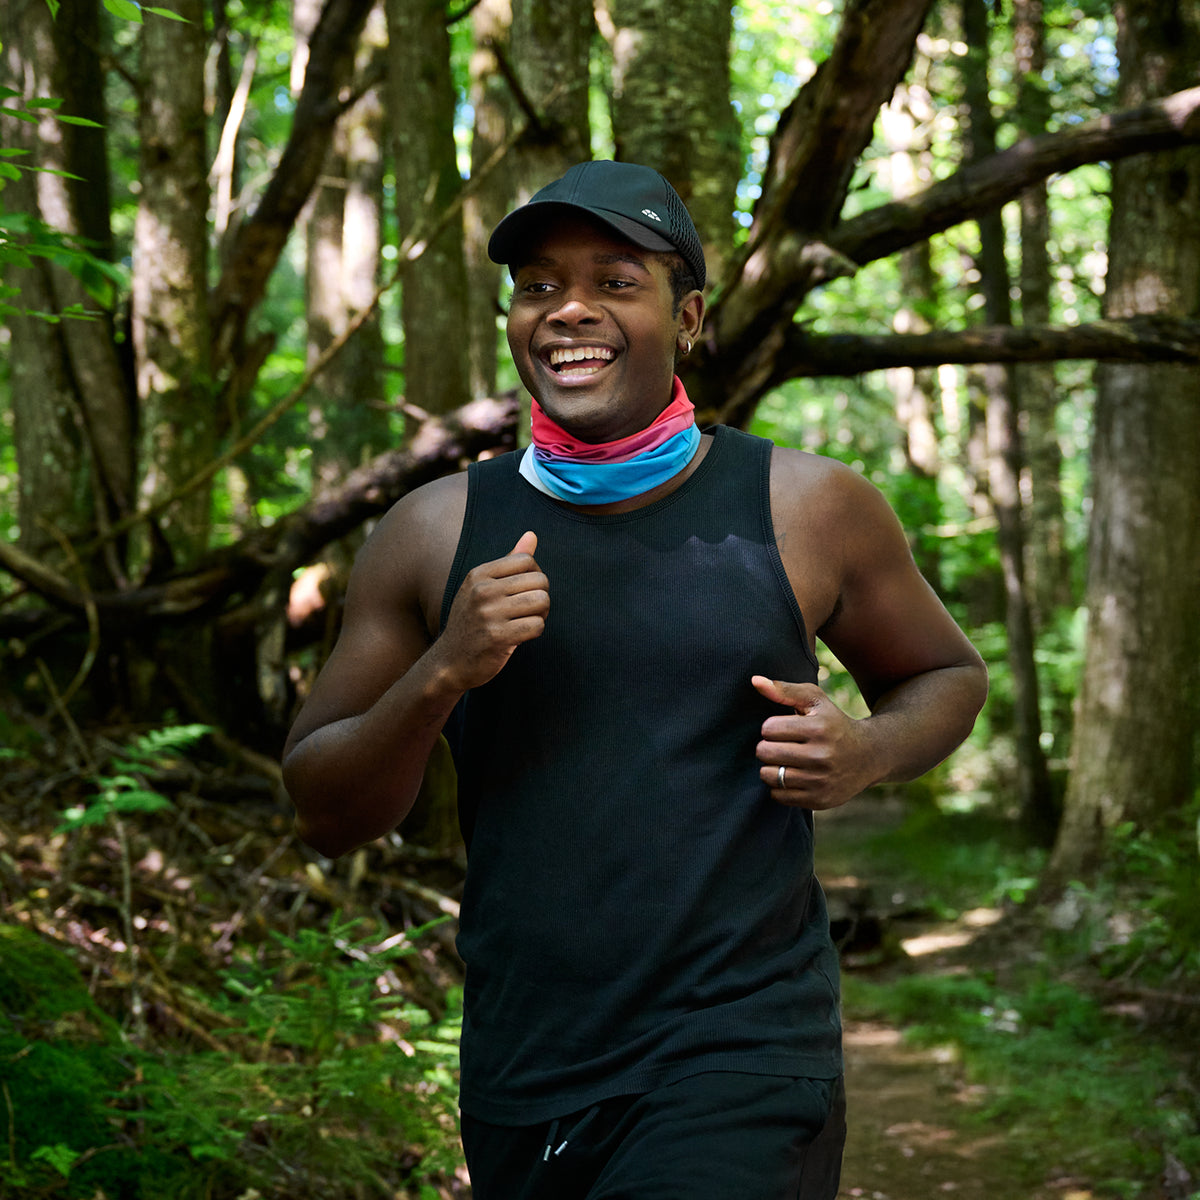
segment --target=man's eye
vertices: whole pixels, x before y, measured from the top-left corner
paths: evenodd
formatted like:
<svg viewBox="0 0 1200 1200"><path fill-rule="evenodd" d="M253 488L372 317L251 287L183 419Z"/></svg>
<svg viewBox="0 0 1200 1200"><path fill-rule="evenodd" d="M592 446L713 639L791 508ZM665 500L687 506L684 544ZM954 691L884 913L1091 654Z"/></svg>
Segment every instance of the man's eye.
<svg viewBox="0 0 1200 1200"><path fill-rule="evenodd" d="M621 278L615 278L604 281L604 287L610 290L622 290L634 286L633 281Z"/></svg>
<svg viewBox="0 0 1200 1200"><path fill-rule="evenodd" d="M532 294L539 295L544 294L551 290L552 285L544 281L531 281L521 285L521 291L527 294Z"/></svg>

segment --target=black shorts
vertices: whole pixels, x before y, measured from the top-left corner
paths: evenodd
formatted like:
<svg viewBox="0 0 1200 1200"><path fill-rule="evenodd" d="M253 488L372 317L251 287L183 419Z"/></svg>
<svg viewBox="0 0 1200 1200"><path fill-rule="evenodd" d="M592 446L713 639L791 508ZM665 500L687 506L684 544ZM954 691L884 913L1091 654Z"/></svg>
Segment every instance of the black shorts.
<svg viewBox="0 0 1200 1200"><path fill-rule="evenodd" d="M474 1200L835 1200L846 1128L843 1082L710 1071L640 1096L621 1096L537 1126L499 1127L462 1114L462 1135Z"/></svg>

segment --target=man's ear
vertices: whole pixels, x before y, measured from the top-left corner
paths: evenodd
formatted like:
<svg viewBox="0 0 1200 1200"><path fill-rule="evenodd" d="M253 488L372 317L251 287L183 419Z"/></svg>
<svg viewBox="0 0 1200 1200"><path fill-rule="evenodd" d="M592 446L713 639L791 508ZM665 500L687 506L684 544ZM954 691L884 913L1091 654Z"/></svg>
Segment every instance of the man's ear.
<svg viewBox="0 0 1200 1200"><path fill-rule="evenodd" d="M684 352L685 357L698 339L702 328L706 305L703 294L698 290L693 290L684 297L679 308L679 328L678 341L688 348Z"/></svg>

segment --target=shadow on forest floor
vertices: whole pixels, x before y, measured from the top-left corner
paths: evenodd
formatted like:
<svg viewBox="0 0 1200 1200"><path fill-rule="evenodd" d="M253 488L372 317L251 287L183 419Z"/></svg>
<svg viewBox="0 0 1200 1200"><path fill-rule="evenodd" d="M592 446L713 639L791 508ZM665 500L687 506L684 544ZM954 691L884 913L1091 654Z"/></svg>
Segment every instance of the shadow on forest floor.
<svg viewBox="0 0 1200 1200"><path fill-rule="evenodd" d="M961 879L950 884L961 909L938 899L937 864L908 861L898 878L890 874L905 855L893 847L879 854L911 821L914 809L895 796L867 795L840 810L817 815L817 867L830 898L831 919L843 945L843 984L849 1132L839 1200L921 1200L941 1196L973 1200L1095 1200L1136 1197L1146 1200L1193 1200L1200 1195L1200 1143L1194 1135L1181 1139L1194 1152L1186 1163L1145 1128L1136 1106L1117 1116L1099 1098L1140 1070L1145 1074L1129 1093L1179 1107L1177 1118L1198 1134L1196 1011L1157 1005L1147 989L1111 987L1081 959L1047 960L1046 913L996 897L1005 888L983 842L958 847L981 868L975 889ZM1006 995L1028 997L1023 988L1051 997L1062 1013L1004 1009ZM1061 1134L1047 1128L1046 1107L1060 1103L1052 1081L1073 1057L1062 1095ZM1040 1108L1020 1109L1040 1086L1046 1094ZM1007 1059L1003 1043L1040 1049ZM972 905L980 899L990 870L999 885ZM982 1048L988 1033L1001 1047L996 1053ZM949 820L941 831L948 838L962 835ZM1094 1071L1088 1080L1088 1057L1095 1048ZM1171 1053L1175 1036L1183 1053Z"/></svg>
<svg viewBox="0 0 1200 1200"><path fill-rule="evenodd" d="M1172 1059L1152 1025L1166 1016L1183 1051L1196 1045L1195 1010L1185 1015L1114 993L1094 1002L1060 983L1029 912L1001 898L1028 863L999 854L982 826L933 821L933 839L958 839L944 861L896 848L917 809L891 796L868 796L818 820L818 863L836 927L845 941L846 1048L851 1128L840 1200L1190 1200L1200 1165L1177 1147L1200 1148L1194 1050ZM85 753L70 737L46 731L0 759L0 903L7 924L64 948L103 1011L130 1037L175 1070L208 1063L256 1073L260 1092L312 1060L314 1073L329 1065L299 1036L289 1043L272 1024L262 1041L220 999L235 972L269 971L259 1000L317 995L307 976L288 965L287 945L303 945L310 932L328 943L309 947L345 965L364 955L327 932L338 921L358 920L379 946L402 941L402 931L456 913L462 862L454 852L428 853L391 838L330 864L297 844L278 785L221 761L198 765L175 752L129 770L138 784L164 799L157 809L63 829L64 812L94 807L129 752L128 730L94 738ZM392 1196L467 1197L460 1164L454 1161L453 1078L428 1071L392 1091L423 1097L425 1134L389 1134L327 1118L315 1139L301 1097L274 1092L272 1123L214 1116L208 1134L227 1136L227 1160L198 1160L195 1176L267 1161L269 1174L256 1176L262 1200L323 1200L358 1193L314 1158L309 1175L263 1190L287 1130L300 1138L295 1150L370 1145L381 1153ZM347 1071L363 1062L355 1055L422 1047L412 1012L434 1023L453 1022L447 998L461 980L451 922L433 929L406 956L387 962L387 978L409 1014L336 1031ZM1063 1079L1063 1107L1079 1109L1057 1140L1030 1126L1026 1112L1037 1072ZM109 1138L115 1119L127 1121L122 1137L140 1154L139 1127L125 1089L99 1116ZM1129 1110L1103 1108L1077 1069L1091 1062L1096 1080ZM978 1068L998 1041L1008 1055L999 1077ZM3 1195L66 1194L42 1161L43 1187ZM196 1135L179 1138L169 1149L182 1162L196 1150ZM1114 1139L1130 1140L1139 1153L1125 1158L1106 1153ZM10 1149L23 1114L9 1107ZM442 1140L440 1159L429 1150L431 1133ZM88 1197L134 1194L93 1188ZM251 1194L244 1185L208 1195Z"/></svg>

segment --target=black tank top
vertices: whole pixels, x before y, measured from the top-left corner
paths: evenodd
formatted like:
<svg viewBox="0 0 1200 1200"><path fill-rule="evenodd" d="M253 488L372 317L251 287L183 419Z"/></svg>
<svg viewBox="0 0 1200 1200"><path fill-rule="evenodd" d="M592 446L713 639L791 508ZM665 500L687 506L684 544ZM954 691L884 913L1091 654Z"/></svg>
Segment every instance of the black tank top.
<svg viewBox="0 0 1200 1200"><path fill-rule="evenodd" d="M751 675L815 683L817 667L774 541L769 502L770 442L719 426L708 453L692 476L671 495L630 513L599 515L577 512L538 492L518 475L519 452L471 466L464 524L445 594L443 620L468 569L507 553L527 528L538 533L537 561L549 579L550 610L543 636L519 647L495 679L466 695L447 728L459 775L459 806L469 863L458 943L466 970L460 1106L479 1120L512 1125L540 1122L612 1096L644 1092L706 1069L831 1078L841 1070L836 964L822 892L813 875L811 813L772 801L754 753L764 718L780 710L753 691Z"/></svg>

